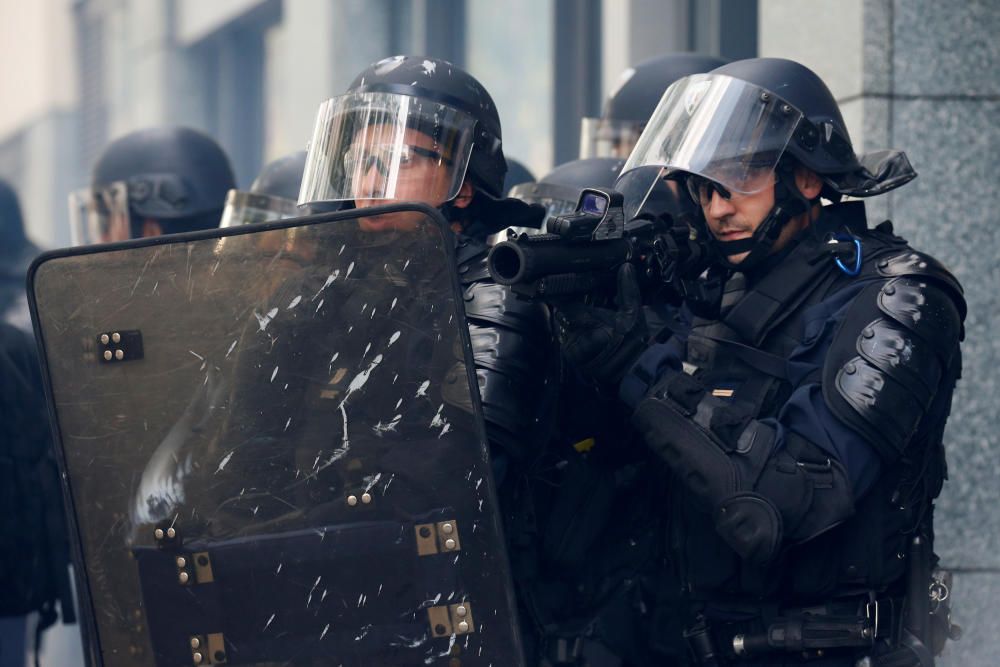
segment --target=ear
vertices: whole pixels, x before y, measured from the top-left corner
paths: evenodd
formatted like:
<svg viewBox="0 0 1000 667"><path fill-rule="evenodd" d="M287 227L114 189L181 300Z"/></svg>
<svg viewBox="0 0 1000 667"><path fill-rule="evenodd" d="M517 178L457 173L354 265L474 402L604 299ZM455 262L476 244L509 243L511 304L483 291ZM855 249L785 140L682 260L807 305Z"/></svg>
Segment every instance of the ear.
<svg viewBox="0 0 1000 667"><path fill-rule="evenodd" d="M463 183L459 191L459 192L453 200L453 206L456 208L465 208L470 205L475 193L474 189L470 182L466 179Z"/></svg>
<svg viewBox="0 0 1000 667"><path fill-rule="evenodd" d="M796 186L799 191L806 199L811 201L816 199L820 195L823 186L823 182L815 172L800 165L796 167L794 177Z"/></svg>
<svg viewBox="0 0 1000 667"><path fill-rule="evenodd" d="M164 233L162 226L157 220L147 218L143 220L141 232L143 238L154 237L163 235Z"/></svg>

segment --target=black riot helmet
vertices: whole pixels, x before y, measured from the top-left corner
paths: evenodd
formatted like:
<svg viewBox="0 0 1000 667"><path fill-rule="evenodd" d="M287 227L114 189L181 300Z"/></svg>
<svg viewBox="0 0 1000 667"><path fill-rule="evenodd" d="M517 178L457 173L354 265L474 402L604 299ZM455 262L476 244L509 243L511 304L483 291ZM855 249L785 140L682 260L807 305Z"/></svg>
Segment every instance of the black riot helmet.
<svg viewBox="0 0 1000 667"><path fill-rule="evenodd" d="M917 176L902 151L884 150L861 156L856 154L844 120L833 94L815 72L795 61L776 58L757 58L733 62L713 70L713 74L725 75L753 84L773 93L802 113L802 119L788 143L785 152L806 167L823 177L829 188L827 193L831 199L844 195L861 197L878 195L905 184Z"/></svg>
<svg viewBox="0 0 1000 667"><path fill-rule="evenodd" d="M622 159L604 157L577 160L559 165L536 183L524 183L513 188L510 192L510 197L545 207L547 212L546 220L572 212L577 206L583 189L594 187L609 189L613 187L624 163Z"/></svg>
<svg viewBox="0 0 1000 667"><path fill-rule="evenodd" d="M580 157L627 157L666 90L676 81L688 75L707 72L723 65L726 61L716 57L693 53L674 53L651 58L625 70L606 101L600 118L584 118L581 127Z"/></svg>
<svg viewBox="0 0 1000 667"><path fill-rule="evenodd" d="M729 63L713 71L715 75L725 75L757 86L776 95L801 113L803 117L785 149L801 163L819 174L840 173L856 170L859 166L846 125L834 97L826 85L813 71L794 61L776 58L756 58Z"/></svg>
<svg viewBox="0 0 1000 667"><path fill-rule="evenodd" d="M799 164L819 174L825 185L822 195L836 201L841 195L874 196L904 184L916 176L902 152L884 151L857 158L834 98L816 74L796 62L781 59L761 58L731 63L706 74L693 75L676 82L663 97L622 172L657 165L686 184L694 199L716 193L724 197L751 195L773 187L776 203L751 238L725 242L712 239L724 264L729 256L750 252L739 266L744 271L764 259L787 221L807 210L815 201L806 201L794 184L794 169Z"/></svg>
<svg viewBox="0 0 1000 667"><path fill-rule="evenodd" d="M423 191L447 202L455 198L466 178L479 190L494 198L501 198L507 165L502 150L500 119L493 101L484 87L467 72L443 60L412 56L394 56L370 65L351 84L345 94L329 100L321 105L309 150L299 204L327 201L368 199L385 200L406 199L408 177L418 178ZM424 136L418 141L413 141L412 129ZM422 166L433 165L433 174ZM374 169L381 178L371 178Z"/></svg>
<svg viewBox="0 0 1000 667"><path fill-rule="evenodd" d="M228 159L221 147L210 137L196 130L180 127L159 127L135 131L114 141L103 151L93 168L90 187L70 194L70 210L75 244L117 241L140 236L144 219L155 220L167 234L217 226L228 190L235 188L235 179Z"/></svg>
<svg viewBox="0 0 1000 667"><path fill-rule="evenodd" d="M303 150L276 159L266 164L251 185L250 192L278 197L288 200L297 201L306 161L307 152Z"/></svg>
<svg viewBox="0 0 1000 667"><path fill-rule="evenodd" d="M298 207L296 203L298 198L306 157L306 151L299 151L271 161L264 166L252 184L249 191L230 190L227 194L220 224L223 228L237 225L261 222L268 222L308 214L314 212L308 207Z"/></svg>
<svg viewBox="0 0 1000 667"><path fill-rule="evenodd" d="M507 172L504 179L503 190L507 196L513 188L521 184L530 183L535 181L535 177L531 172L524 164L517 160L508 157L506 158L507 168Z"/></svg>

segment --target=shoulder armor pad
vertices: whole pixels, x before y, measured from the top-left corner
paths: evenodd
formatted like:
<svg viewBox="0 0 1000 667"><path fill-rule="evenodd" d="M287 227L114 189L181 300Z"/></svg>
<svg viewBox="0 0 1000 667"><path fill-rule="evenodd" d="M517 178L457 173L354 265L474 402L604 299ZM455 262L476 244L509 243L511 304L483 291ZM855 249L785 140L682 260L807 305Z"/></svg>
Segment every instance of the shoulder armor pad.
<svg viewBox="0 0 1000 667"><path fill-rule="evenodd" d="M961 285L952 273L938 260L927 254L907 248L901 252L879 258L875 265L878 275L888 278L908 276L928 279L936 282L951 291L963 321L966 314L966 306L964 298L964 292Z"/></svg>
<svg viewBox="0 0 1000 667"><path fill-rule="evenodd" d="M489 279L489 274L486 261L488 256L489 248L486 244L467 237L459 237L456 246L456 259L459 281L464 286L480 280Z"/></svg>
<svg viewBox="0 0 1000 667"><path fill-rule="evenodd" d="M516 330L526 335L542 336L549 337L549 321L547 307L541 303L531 302L520 298L507 287L488 280L468 284L464 289L465 312L470 323L482 324L486 323Z"/></svg>
<svg viewBox="0 0 1000 667"><path fill-rule="evenodd" d="M532 445L539 394L508 376L487 368L476 368L475 372L485 424L487 438L491 446L497 446L519 459L531 454L528 450ZM447 374L442 389L442 399L448 404L471 414L475 411L472 393L468 391L465 377L466 369L464 364L454 364Z"/></svg>
<svg viewBox="0 0 1000 667"><path fill-rule="evenodd" d="M944 356L943 363L948 363L956 345L962 336L962 314L951 295L935 285L911 276L893 278L882 286L877 299L879 310L909 330L927 341Z"/></svg>
<svg viewBox="0 0 1000 667"><path fill-rule="evenodd" d="M900 381L915 393L924 407L928 406L942 376L942 367L938 352L933 346L890 319L880 318L867 325L857 340L856 348L861 357L874 367Z"/></svg>
<svg viewBox="0 0 1000 667"><path fill-rule="evenodd" d="M896 459L908 445L938 392L952 390L941 383L946 371L955 372L959 362L960 314L950 291L910 275L867 286L852 301L830 345L823 371L823 396L833 414L860 433L888 460Z"/></svg>
<svg viewBox="0 0 1000 667"><path fill-rule="evenodd" d="M838 396L849 405L853 412L846 421L862 433L885 458L894 459L902 452L915 432L924 413L924 408L910 390L892 377L860 357L854 357L837 372L835 386Z"/></svg>
<svg viewBox="0 0 1000 667"><path fill-rule="evenodd" d="M500 327L482 325L470 323L469 328L474 360L477 368L486 368L512 376L536 379L540 369L545 369L549 356L549 346L535 337L526 336L516 330Z"/></svg>

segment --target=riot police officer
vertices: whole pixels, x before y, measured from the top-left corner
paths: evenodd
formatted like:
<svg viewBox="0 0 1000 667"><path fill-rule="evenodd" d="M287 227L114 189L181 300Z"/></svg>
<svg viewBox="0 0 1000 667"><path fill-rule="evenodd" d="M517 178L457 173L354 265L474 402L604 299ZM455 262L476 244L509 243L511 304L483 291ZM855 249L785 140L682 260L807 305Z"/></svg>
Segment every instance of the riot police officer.
<svg viewBox="0 0 1000 667"><path fill-rule="evenodd" d="M624 163L624 159L610 158L589 158L568 162L556 167L537 182L524 182L510 189L509 195L527 202L545 206L548 219L571 212L576 208L582 190L587 187L613 187Z"/></svg>
<svg viewBox="0 0 1000 667"><path fill-rule="evenodd" d="M519 161L508 157L506 158L507 168L507 172L504 179L503 192L508 196L512 189L522 184L534 182L535 178L527 166Z"/></svg>
<svg viewBox="0 0 1000 667"><path fill-rule="evenodd" d="M266 164L261 170L251 185L250 191L257 194L263 194L288 200L297 201L306 161L306 151L302 150L278 158Z"/></svg>
<svg viewBox="0 0 1000 667"><path fill-rule="evenodd" d="M0 476L0 483L7 492L3 517L0 521L0 558L5 584L0 600L0 662L5 665L24 664L29 613L38 613L34 628L34 653L40 653L43 632L61 618L64 623L75 623L75 610L69 582L69 543L56 463L46 419L46 409L35 341L26 333L0 320L0 402L3 418L0 428L0 455L4 462Z"/></svg>
<svg viewBox="0 0 1000 667"><path fill-rule="evenodd" d="M252 184L249 191L231 190L227 193L224 208L219 227L226 227L257 222L266 222L310 213L310 209L297 207L297 201L306 159L306 151L299 151L278 158L265 165Z"/></svg>
<svg viewBox="0 0 1000 667"><path fill-rule="evenodd" d="M492 283L485 269L486 237L507 225L540 227L544 211L515 199L504 198L502 191L507 164L503 155L499 115L489 93L475 78L445 60L396 55L373 64L358 75L345 94L322 104L308 155L299 203L313 205L319 202L348 201L360 208L396 201L421 201L439 208L458 233L456 252L477 363L477 369L490 442L516 462L530 455L536 442L525 434L532 431L541 393L549 335L545 308L517 300L508 289ZM365 219L368 231L381 232L405 229L408 223L399 215L383 220Z"/></svg>
<svg viewBox="0 0 1000 667"><path fill-rule="evenodd" d="M299 204L344 201L359 208L400 201L422 201L440 209L456 233L456 255L493 466L504 513L514 506L523 490L524 473L546 442L555 367L547 309L542 305L519 300L507 287L494 284L485 268L488 236L507 226L540 227L545 210L502 195L507 165L503 153L499 115L489 93L475 78L448 62L430 58L397 56L376 62L359 74L344 94L322 104L308 155ZM364 229L376 235L408 232L411 224L404 214L363 218Z"/></svg>
<svg viewBox="0 0 1000 667"><path fill-rule="evenodd" d="M21 208L16 191L5 181L0 179L0 321L5 321L26 330L30 327L26 297L24 291L24 281L28 266L32 259L40 253L41 249L28 238L25 232Z"/></svg>
<svg viewBox="0 0 1000 667"><path fill-rule="evenodd" d="M651 58L623 71L614 89L605 102L600 118L587 117L581 120L580 158L603 157L627 158L666 89L675 81L687 75L706 72L726 62L716 57L693 53L675 53Z"/></svg>
<svg viewBox="0 0 1000 667"><path fill-rule="evenodd" d="M235 181L229 161L222 148L210 137L196 130L180 127L159 127L134 131L114 141L105 148L92 169L90 186L70 194L70 217L74 244L103 243L218 227L227 192L235 187Z"/></svg>
<svg viewBox="0 0 1000 667"><path fill-rule="evenodd" d="M841 198L876 196L903 185L916 176L903 152L887 151L857 156L833 95L812 71L793 61L766 58L740 61L678 81L664 97L623 170L655 165L682 184L700 210L693 232L715 253L699 299L689 299L687 323L673 331L649 332L636 312L638 298L631 266L619 272L619 317L604 327L570 313L559 318L564 355L589 375L617 388L647 446L660 458L670 494L667 541L684 596L685 636L695 665L855 665L930 665L951 625L944 608L929 609L928 588L932 582L933 503L944 480L943 429L962 362L959 349L966 307L959 282L939 261L908 246L886 222L869 228L862 202L842 202Z"/></svg>
<svg viewBox="0 0 1000 667"><path fill-rule="evenodd" d="M655 457L622 422L625 416L617 402L585 383L573 368L564 368L559 388L557 428L543 459L537 465L518 519L507 529L510 540L521 549L511 550L519 573L520 593L536 627L544 665L631 665L672 664L680 649L664 628L676 626L676 581L663 563L662 510L666 500ZM665 224L684 226L689 207L677 198L673 184L659 179L659 167L638 168L619 178L624 160L599 156L559 165L537 183L521 185L510 194L547 207L550 219L574 212L585 188L617 189L623 196L626 225ZM644 281L644 319L651 324L672 322L676 315L675 300L659 298L664 289L657 280ZM578 312L585 317L593 314L588 305L557 299L561 312ZM590 294L588 300L602 299L601 294Z"/></svg>

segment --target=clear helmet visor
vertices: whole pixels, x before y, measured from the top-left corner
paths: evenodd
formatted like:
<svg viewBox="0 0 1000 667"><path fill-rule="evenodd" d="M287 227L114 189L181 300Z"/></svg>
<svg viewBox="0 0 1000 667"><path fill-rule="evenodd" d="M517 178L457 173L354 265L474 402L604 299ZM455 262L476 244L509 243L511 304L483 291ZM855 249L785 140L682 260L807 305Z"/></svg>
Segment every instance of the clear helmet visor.
<svg viewBox="0 0 1000 667"><path fill-rule="evenodd" d="M128 202L128 186L123 180L97 189L88 187L71 192L69 196L69 217L71 229L71 237L73 245L85 245L125 241L132 237L130 216Z"/></svg>
<svg viewBox="0 0 1000 667"><path fill-rule="evenodd" d="M644 124L639 122L589 117L584 117L581 124L580 159L599 157L608 157L622 159L626 159L632 151L643 130Z"/></svg>
<svg viewBox="0 0 1000 667"><path fill-rule="evenodd" d="M672 171L693 174L722 185L727 191L740 194L754 194L774 183L774 169L802 118L800 111L769 91L744 81L717 74L697 74L678 80L665 93L623 169L622 174L644 166L660 166Z"/></svg>
<svg viewBox="0 0 1000 667"><path fill-rule="evenodd" d="M269 222L309 214L308 210L300 210L295 201L275 196L235 190L230 190L227 194L225 206L219 226L223 228L247 224Z"/></svg>
<svg viewBox="0 0 1000 667"><path fill-rule="evenodd" d="M475 121L470 115L441 103L399 94L376 92L355 92L327 100L320 107L308 151L298 204L352 200L388 200L424 202L436 206L452 199L458 194L465 176L473 146Z"/></svg>
<svg viewBox="0 0 1000 667"><path fill-rule="evenodd" d="M623 175L616 181L614 189L622 194L623 198L624 212L626 222L631 221L641 213L655 186L663 177L663 169L659 167L645 167L635 169Z"/></svg>

